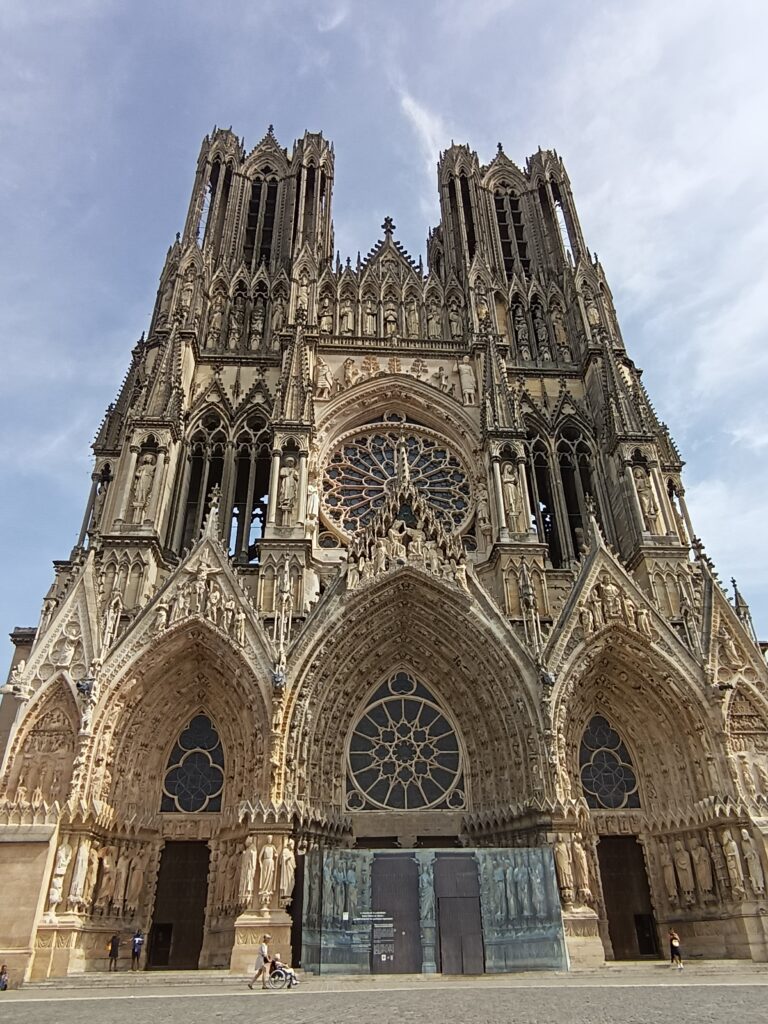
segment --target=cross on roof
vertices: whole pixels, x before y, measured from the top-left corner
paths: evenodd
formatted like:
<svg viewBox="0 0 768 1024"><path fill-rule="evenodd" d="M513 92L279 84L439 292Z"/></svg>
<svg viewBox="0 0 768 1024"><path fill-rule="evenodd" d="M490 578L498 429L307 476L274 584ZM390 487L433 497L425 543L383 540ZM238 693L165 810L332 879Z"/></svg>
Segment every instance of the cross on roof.
<svg viewBox="0 0 768 1024"><path fill-rule="evenodd" d="M382 225L383 230L387 239L390 239L396 227L393 220L390 216L386 216Z"/></svg>

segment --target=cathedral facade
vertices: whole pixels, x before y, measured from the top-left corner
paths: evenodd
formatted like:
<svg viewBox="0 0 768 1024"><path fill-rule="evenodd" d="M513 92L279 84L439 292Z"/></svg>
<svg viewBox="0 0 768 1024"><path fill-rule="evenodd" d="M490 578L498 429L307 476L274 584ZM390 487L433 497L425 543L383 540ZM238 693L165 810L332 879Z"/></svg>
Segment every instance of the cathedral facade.
<svg viewBox="0 0 768 1024"><path fill-rule="evenodd" d="M7 741L0 785L0 865L9 899L0 908L0 958L27 979L101 968L109 934L144 929L150 966L250 968L263 931L293 963L340 969L346 933L375 934L355 969L473 971L514 968L517 946L498 937L556 927L573 964L658 955L672 926L690 953L768 960L765 877L768 824L768 673L742 596L729 601L688 519L678 450L656 414L624 344L603 268L585 246L566 170L555 152L539 151L520 168L501 150L484 166L467 146L451 145L437 165L442 221L428 236L426 266L404 251L389 217L368 256L344 263L333 253L334 148L319 134L306 133L288 152L270 131L249 153L231 131L216 130L203 141L185 228L168 251L148 332L135 344L126 376L95 437L92 484L79 537L68 559L57 562L38 626L13 633L16 653L0 710ZM409 942L396 938L405 919L412 923Z"/></svg>

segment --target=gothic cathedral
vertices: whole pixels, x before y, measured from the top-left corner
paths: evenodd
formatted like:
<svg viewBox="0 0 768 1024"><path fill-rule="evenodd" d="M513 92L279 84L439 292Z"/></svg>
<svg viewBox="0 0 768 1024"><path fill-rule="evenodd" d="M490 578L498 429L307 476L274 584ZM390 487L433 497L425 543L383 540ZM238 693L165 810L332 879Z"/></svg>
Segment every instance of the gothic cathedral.
<svg viewBox="0 0 768 1024"><path fill-rule="evenodd" d="M146 930L148 966L250 968L265 930L284 957L315 971L487 971L658 955L672 926L691 954L768 960L768 675L742 595L729 601L690 523L681 480L682 460L624 346L603 268L585 246L566 170L555 152L539 150L521 169L501 149L486 166L465 145L451 145L437 165L442 222L428 236L426 267L399 244L392 218L364 259L333 257L333 145L312 132L284 150L271 129L250 153L231 131L215 130L202 144L186 225L168 251L149 328L134 347L127 376L95 435L92 483L80 534L68 560L58 561L37 628L14 631L15 655L0 711L5 756L0 784L0 873L13 898L0 905L0 958L27 980L103 968L108 935Z"/></svg>

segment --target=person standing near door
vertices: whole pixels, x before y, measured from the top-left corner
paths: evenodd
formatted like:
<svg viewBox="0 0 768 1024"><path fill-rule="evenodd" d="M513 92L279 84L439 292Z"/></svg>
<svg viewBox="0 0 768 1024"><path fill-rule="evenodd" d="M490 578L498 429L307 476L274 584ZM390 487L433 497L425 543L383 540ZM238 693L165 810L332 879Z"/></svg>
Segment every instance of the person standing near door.
<svg viewBox="0 0 768 1024"><path fill-rule="evenodd" d="M120 939L118 933L113 933L108 944L109 968L108 967L109 972L117 972L117 963L119 955L119 949Z"/></svg>
<svg viewBox="0 0 768 1024"><path fill-rule="evenodd" d="M681 955L682 951L680 938L678 934L675 930L669 929L670 953L670 965L679 969L683 969L683 964Z"/></svg>
<svg viewBox="0 0 768 1024"><path fill-rule="evenodd" d="M252 979L248 984L249 989L253 989L255 983L260 977L262 981L262 989L267 989L267 980L269 972L270 959L268 949L268 944L272 937L268 934L264 934L257 955L255 965L255 973Z"/></svg>
<svg viewBox="0 0 768 1024"><path fill-rule="evenodd" d="M144 938L140 929L137 929L131 941L131 969L137 972L140 968L140 958L144 942Z"/></svg>

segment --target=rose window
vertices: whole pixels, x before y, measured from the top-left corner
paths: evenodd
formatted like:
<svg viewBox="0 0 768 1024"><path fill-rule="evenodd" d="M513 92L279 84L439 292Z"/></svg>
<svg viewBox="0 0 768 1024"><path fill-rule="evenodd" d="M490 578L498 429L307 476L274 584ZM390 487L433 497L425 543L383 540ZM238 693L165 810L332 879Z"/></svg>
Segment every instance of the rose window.
<svg viewBox="0 0 768 1024"><path fill-rule="evenodd" d="M396 475L396 448L402 436L405 441L410 479L417 490L427 499L435 513L449 532L458 529L467 518L471 495L468 476L459 458L438 438L426 431L408 424L404 435L387 428L359 434L344 441L332 455L325 469L323 485L323 509L327 520L349 536L368 523L385 503L388 484Z"/></svg>
<svg viewBox="0 0 768 1024"><path fill-rule="evenodd" d="M593 809L624 809L640 807L637 778L629 752L618 734L604 717L596 715L589 722L583 736L580 749L580 772L583 790L589 807Z"/></svg>
<svg viewBox="0 0 768 1024"><path fill-rule="evenodd" d="M347 806L349 810L446 808L459 809L465 806L462 759L458 738L454 728L427 689L401 671L376 691L354 727L349 745L347 781Z"/></svg>
<svg viewBox="0 0 768 1024"><path fill-rule="evenodd" d="M164 780L161 807L161 812L216 812L221 810L222 793L224 782L224 758L219 736L211 720L204 714L200 713L195 716L181 733L170 755Z"/></svg>

